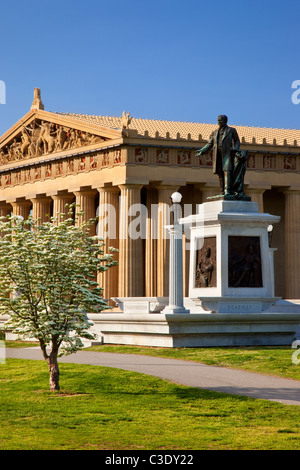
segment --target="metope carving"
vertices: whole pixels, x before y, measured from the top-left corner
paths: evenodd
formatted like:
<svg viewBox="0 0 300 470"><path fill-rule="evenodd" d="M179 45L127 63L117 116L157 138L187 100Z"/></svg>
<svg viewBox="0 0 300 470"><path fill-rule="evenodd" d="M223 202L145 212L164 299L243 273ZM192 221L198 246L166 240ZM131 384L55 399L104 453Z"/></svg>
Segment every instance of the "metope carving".
<svg viewBox="0 0 300 470"><path fill-rule="evenodd" d="M177 156L177 163L183 165L190 165L191 163L191 152L189 151L178 151Z"/></svg>
<svg viewBox="0 0 300 470"><path fill-rule="evenodd" d="M135 162L140 163L144 163L148 162L148 149L146 148L142 148L136 148L135 151Z"/></svg>
<svg viewBox="0 0 300 470"><path fill-rule="evenodd" d="M199 165L202 166L207 166L211 167L213 163L212 158L212 154L210 151L209 153L200 155L199 160Z"/></svg>
<svg viewBox="0 0 300 470"><path fill-rule="evenodd" d="M283 169L289 171L295 171L296 169L296 158L293 156L285 156L284 158Z"/></svg>
<svg viewBox="0 0 300 470"><path fill-rule="evenodd" d="M156 151L156 163L163 164L168 164L169 162L169 150L167 149L160 149Z"/></svg>
<svg viewBox="0 0 300 470"><path fill-rule="evenodd" d="M267 170L275 170L276 168L276 159L275 155L268 154L263 157L263 168Z"/></svg>

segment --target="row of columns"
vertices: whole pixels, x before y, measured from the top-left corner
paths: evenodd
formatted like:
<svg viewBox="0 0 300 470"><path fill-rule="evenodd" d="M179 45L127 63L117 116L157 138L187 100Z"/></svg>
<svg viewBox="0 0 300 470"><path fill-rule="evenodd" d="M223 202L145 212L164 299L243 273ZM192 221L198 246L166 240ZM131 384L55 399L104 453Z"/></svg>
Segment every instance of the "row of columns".
<svg viewBox="0 0 300 470"><path fill-rule="evenodd" d="M277 276L278 280L285 284L285 293L284 297L287 299L300 299L300 252L298 248L300 241L300 218L298 214L300 213L300 190L283 190L282 192L285 198L284 203L284 211L282 223L284 224L284 247L275 247L278 249L284 250L284 272L275 272L275 277ZM264 212L264 202L263 197L265 190L263 189L252 189L248 192L251 196L251 200L257 202L260 212ZM274 256L280 256L279 252Z"/></svg>
<svg viewBox="0 0 300 470"><path fill-rule="evenodd" d="M106 187L93 190L76 191L72 193L59 194L48 197L38 197L28 200L14 201L9 204L4 202L0 204L0 216L5 216L11 213L27 218L31 210L34 219L40 218L41 222L45 222L51 213L55 215L65 211L65 205L74 202L79 206L79 210L84 212L84 221L96 216L97 202L96 196L99 195L99 207L103 216L99 218L98 229L98 236L105 236L105 254L110 246L119 250L113 255L119 264L100 274L99 283L104 289L104 298L109 299L113 297L138 297L142 296L153 297L164 297L168 295L169 281L168 271L169 267L169 242L168 237L164 236L165 226L170 223L168 207L170 206L172 193L180 189L177 185L160 186L147 188L147 200L146 238L133 238L128 235L128 227L135 216L129 212L132 204L140 204L142 184L126 184L115 187ZM300 208L300 191L285 191L285 219L284 223L285 241L285 269L286 289L285 298L300 298L300 252L297 248L300 240L300 220L298 216ZM258 203L259 211L263 213L263 189L253 189L248 192L252 200ZM202 199L199 203L204 202L208 197L217 193L218 189L212 188L201 189ZM158 212L157 227L153 227L151 208L154 204L158 204ZM114 227L114 231L106 233L107 223ZM189 251L185 255L184 266L188 266ZM115 207L115 213L106 212L106 207ZM157 230L158 236L153 236L153 230ZM110 221L108 217L115 217L114 221ZM188 268L185 275L188 276Z"/></svg>
<svg viewBox="0 0 300 470"><path fill-rule="evenodd" d="M300 191L284 191L285 197L285 283L286 287L285 298L290 299L300 298L300 252L299 248L300 238Z"/></svg>

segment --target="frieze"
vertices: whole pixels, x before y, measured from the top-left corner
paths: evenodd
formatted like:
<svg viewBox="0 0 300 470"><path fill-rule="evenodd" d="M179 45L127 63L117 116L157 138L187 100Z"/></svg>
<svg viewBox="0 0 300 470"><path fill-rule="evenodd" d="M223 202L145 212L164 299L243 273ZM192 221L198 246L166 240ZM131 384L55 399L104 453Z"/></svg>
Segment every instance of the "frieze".
<svg viewBox="0 0 300 470"><path fill-rule="evenodd" d="M98 168L98 160L99 154L84 156L79 158L75 156L75 157L48 163L42 163L25 168L8 170L1 175L0 176L0 187L4 188L10 186L33 182L39 180L59 177L83 171L90 171ZM109 152L105 152L105 158L109 164Z"/></svg>
<svg viewBox="0 0 300 470"><path fill-rule="evenodd" d="M20 134L0 150L0 165L15 161L23 160L28 158L37 157L48 154L60 152L93 144L103 142L105 139L87 132L48 122L35 120L27 126L23 126Z"/></svg>

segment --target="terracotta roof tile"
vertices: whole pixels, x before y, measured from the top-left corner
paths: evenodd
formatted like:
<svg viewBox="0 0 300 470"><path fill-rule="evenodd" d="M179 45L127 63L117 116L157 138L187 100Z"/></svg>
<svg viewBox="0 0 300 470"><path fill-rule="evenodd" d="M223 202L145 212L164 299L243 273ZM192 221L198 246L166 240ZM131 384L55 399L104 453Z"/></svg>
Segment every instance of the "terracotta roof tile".
<svg viewBox="0 0 300 470"><path fill-rule="evenodd" d="M149 137L154 137L158 131L159 137L165 138L167 133L169 133L170 138L174 139L178 138L178 132L181 139L198 140L200 135L204 141L208 140L211 133L218 126L215 124L211 124L187 122L168 121L134 118L132 118L129 128L131 130L135 129L139 135L144 136L147 130ZM300 130L252 127L246 126L233 125L229 123L229 125L237 129L241 141L247 143L285 145L300 146ZM88 115L65 113L56 113L61 115L71 117L78 120L110 128L117 129L121 128L122 117Z"/></svg>

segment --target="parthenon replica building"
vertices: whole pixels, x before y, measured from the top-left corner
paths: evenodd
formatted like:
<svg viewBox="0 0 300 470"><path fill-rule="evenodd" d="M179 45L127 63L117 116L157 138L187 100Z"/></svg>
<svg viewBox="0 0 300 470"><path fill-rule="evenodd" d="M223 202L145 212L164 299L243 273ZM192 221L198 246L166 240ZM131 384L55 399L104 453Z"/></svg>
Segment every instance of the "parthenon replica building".
<svg viewBox="0 0 300 470"><path fill-rule="evenodd" d="M192 214L197 206L219 192L218 180L212 171L211 153L195 158L195 150L205 144L217 124L208 124L141 119L134 118L124 112L120 117L100 116L51 112L44 110L39 89L35 89L31 110L0 138L0 215L4 216L10 213L27 217L30 213L43 221L49 216L65 210L65 203L77 202L79 209L84 211L86 219L93 218L106 203L115 209L116 220L115 229L107 232L107 218L98 224L98 235L105 234L106 247L113 246L119 250L115 256L119 264L103 274L101 279L105 300L117 297L168 297L168 283L169 255L168 240L162 234L168 222L168 207L171 203L171 196L176 190L182 194L182 206ZM274 256L275 274L275 295L288 299L300 299L300 130L261 128L235 125L241 140L241 149L248 152L247 170L245 178L245 191L258 205L260 212L266 212L280 216L280 223L275 226L272 235L272 244L278 248ZM141 203L147 209L144 236L133 238L126 235L128 226L137 214L130 213L130 206ZM184 249L184 293L188 293L189 253ZM158 208L157 237L150 237L154 229L150 211L154 204Z"/></svg>

